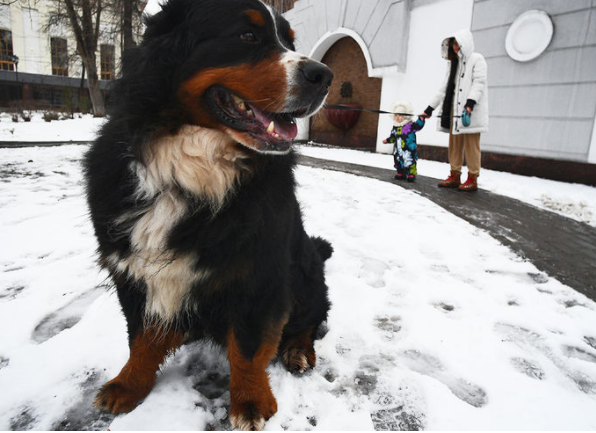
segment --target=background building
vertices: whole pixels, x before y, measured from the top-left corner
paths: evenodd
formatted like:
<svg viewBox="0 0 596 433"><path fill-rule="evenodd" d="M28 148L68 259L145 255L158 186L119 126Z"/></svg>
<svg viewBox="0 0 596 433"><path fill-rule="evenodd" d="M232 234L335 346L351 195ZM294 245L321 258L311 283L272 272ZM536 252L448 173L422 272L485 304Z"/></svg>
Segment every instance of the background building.
<svg viewBox="0 0 596 433"><path fill-rule="evenodd" d="M296 33L298 51L324 62L333 69L336 76L327 103L390 111L394 100L408 99L419 113L423 111L443 80L447 64L440 56L440 44L444 37L460 28L470 28L475 38L476 50L486 57L489 70L490 131L482 136L483 167L596 185L596 26L596 0L264 0L284 12ZM0 110L60 108L82 110L89 108L83 69L69 28L47 25L53 0L0 0ZM332 110L322 110L318 115L300 124L300 139L390 153L391 147L382 143L392 127L391 115L355 111L343 116ZM97 57L103 91L108 92L109 82L117 71L122 45L117 18L104 14ZM419 134L420 153L423 158L446 161L447 135L436 131L436 119L431 119ZM147 1L139 0L138 6L143 9Z"/></svg>
<svg viewBox="0 0 596 433"><path fill-rule="evenodd" d="M360 105L365 108L390 111L394 100L408 99L419 113L423 111L442 82L447 64L440 56L440 44L448 34L462 28L470 28L474 36L476 49L487 58L489 75L490 131L482 136L483 167L596 185L596 2L587 0L298 0L285 15L296 32L298 51L326 63L334 70L335 78L328 100L329 104L346 103ZM363 113L351 129L345 131L331 124L329 113L322 112L307 123L300 123L300 138L333 144L370 148L380 152L390 152L392 148L381 141L389 135L392 125L391 116ZM419 134L420 152L423 158L446 160L447 135L436 131L436 119L431 119ZM343 83L351 83L352 97L342 97L340 91Z"/></svg>
<svg viewBox="0 0 596 433"><path fill-rule="evenodd" d="M5 111L16 110L53 109L87 111L91 108L88 95L85 73L80 57L77 53L77 43L69 27L63 24L52 24L51 18L55 9L55 0L29 0L27 1L5 1L0 4L0 110ZM107 7L103 12L100 27L97 60L101 92L107 95L110 80L114 79L122 50L120 17L110 14ZM137 3L141 11L146 6L146 0L142 0Z"/></svg>

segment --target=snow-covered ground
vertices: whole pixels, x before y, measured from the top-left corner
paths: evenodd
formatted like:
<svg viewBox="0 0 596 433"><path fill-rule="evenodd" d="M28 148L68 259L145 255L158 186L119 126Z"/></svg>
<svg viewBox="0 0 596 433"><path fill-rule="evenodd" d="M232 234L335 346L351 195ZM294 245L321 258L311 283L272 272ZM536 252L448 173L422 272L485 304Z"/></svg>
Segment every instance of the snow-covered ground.
<svg viewBox="0 0 596 433"><path fill-rule="evenodd" d="M596 430L596 303L543 273L483 232L415 193L392 184L341 173L301 166L296 171L307 232L330 239L336 251L326 267L332 305L325 336L316 343L319 360L314 370L298 377L286 372L278 362L268 368L280 411L265 426L271 430ZM131 413L114 417L93 409L91 402L99 387L118 373L128 356L125 322L106 275L95 266L95 242L85 206L80 160L88 146L69 145L0 150L0 429L180 430L230 429L227 419L229 369L223 352L208 345L194 344L183 348L168 359L151 394ZM480 186L510 195L515 188L521 200L541 206L540 194L547 194L557 203L586 203L584 207L594 214L596 189L484 170ZM99 124L91 118L88 126L64 122L16 124L0 119L0 141L19 140L22 133L39 140L79 140ZM299 151L308 155L390 167L391 156L301 146ZM420 174L440 178L448 172L446 164L420 161ZM594 217L576 217L594 225ZM4 128L15 128L9 139Z"/></svg>
<svg viewBox="0 0 596 433"><path fill-rule="evenodd" d="M72 141L90 141L94 139L96 132L105 120L101 118L95 118L91 115L76 114L74 119L69 119L47 122L43 118L42 113L38 112L31 112L31 122L24 122L22 118L19 118L19 122L12 122L12 114L4 113L0 113L0 142L8 142L17 141L30 142L50 141L54 142L61 141L67 142Z"/></svg>
<svg viewBox="0 0 596 433"><path fill-rule="evenodd" d="M596 227L596 188L579 184L573 184L488 170L483 170L479 182L481 188L526 202L540 208L552 211ZM77 119L45 122L40 113L33 113L31 122L12 123L10 114L0 113L0 142L21 141L37 142L42 141L92 141L95 133L104 121L88 115L75 115ZM385 168L392 168L392 157L388 155L364 152L346 149L329 148L313 146L298 146L301 153L307 156ZM419 174L443 180L449 173L449 164L432 161L420 160L419 165ZM464 168L464 180L466 174Z"/></svg>
<svg viewBox="0 0 596 433"><path fill-rule="evenodd" d="M520 200L546 210L552 211L596 227L596 188L580 184L561 182L483 169L478 180L480 188L502 195ZM311 146L302 146L301 153L307 156L389 169L393 167L393 161L391 156L383 154L363 152L354 150ZM418 163L418 171L421 175L444 180L449 174L450 169L448 164L435 161L421 160ZM467 172L464 166L462 180L466 180Z"/></svg>

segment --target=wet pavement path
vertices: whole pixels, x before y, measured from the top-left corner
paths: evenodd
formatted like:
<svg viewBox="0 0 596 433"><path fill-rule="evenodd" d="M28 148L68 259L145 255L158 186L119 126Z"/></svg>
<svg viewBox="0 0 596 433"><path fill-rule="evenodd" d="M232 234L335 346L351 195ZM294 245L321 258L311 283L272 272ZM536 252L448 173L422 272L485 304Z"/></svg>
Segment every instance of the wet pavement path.
<svg viewBox="0 0 596 433"><path fill-rule="evenodd" d="M419 175L414 183L395 180L393 170L314 158L300 155L299 164L372 178L391 183L420 194L457 216L486 231L492 236L520 256L534 264L537 268L579 292L596 301L596 228L584 223L527 204L520 201L480 189L476 192L467 193L454 189L436 187L439 180Z"/></svg>

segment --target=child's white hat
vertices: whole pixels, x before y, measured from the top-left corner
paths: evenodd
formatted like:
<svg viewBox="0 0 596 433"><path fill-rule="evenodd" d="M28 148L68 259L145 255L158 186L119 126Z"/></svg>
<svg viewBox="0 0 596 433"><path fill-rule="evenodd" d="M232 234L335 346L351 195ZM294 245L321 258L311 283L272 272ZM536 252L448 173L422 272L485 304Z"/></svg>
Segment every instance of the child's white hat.
<svg viewBox="0 0 596 433"><path fill-rule="evenodd" d="M400 113L404 114L405 113L409 115L410 116L414 116L414 111L412 105L407 101L398 101L393 104L393 113Z"/></svg>
<svg viewBox="0 0 596 433"><path fill-rule="evenodd" d="M393 104L392 112L397 113L404 114L404 121L399 124L404 124L412 120L414 116L414 111L412 105L407 101L401 100L403 101L398 101ZM395 125L400 126L402 125Z"/></svg>

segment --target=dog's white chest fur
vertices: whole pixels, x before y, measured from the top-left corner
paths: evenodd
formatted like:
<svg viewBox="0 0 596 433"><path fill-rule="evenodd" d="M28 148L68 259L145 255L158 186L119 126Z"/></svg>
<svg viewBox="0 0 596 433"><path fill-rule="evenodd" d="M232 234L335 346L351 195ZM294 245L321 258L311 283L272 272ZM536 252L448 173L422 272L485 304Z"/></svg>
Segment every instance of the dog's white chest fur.
<svg viewBox="0 0 596 433"><path fill-rule="evenodd" d="M188 292L192 286L202 275L193 269L198 258L191 254L176 254L171 250L167 248L167 237L174 225L184 216L187 206L180 196L172 192L167 192L160 195L146 212L134 225L130 234L132 253L129 257L118 261L118 270L126 273L136 280L144 280L147 287L145 313L147 317L167 321L173 319L184 307L184 302Z"/></svg>
<svg viewBox="0 0 596 433"><path fill-rule="evenodd" d="M121 216L117 224L136 219L130 230L131 254L124 258L114 254L109 261L115 270L135 279L144 281L147 288L145 312L147 320L171 321L188 307L188 294L193 286L209 275L209 269L200 267L200 257L193 253L178 253L168 248L167 240L171 231L189 211L186 196L190 193L201 198L212 212L217 212L233 189L239 172L239 165L246 156L226 135L217 131L196 127L187 126L176 135L163 138L160 142L154 144L146 154L143 163L136 163L131 168L139 180L139 188L135 196L139 199L152 199L152 203L140 213L129 213ZM180 186L185 190L185 194L181 193Z"/></svg>

